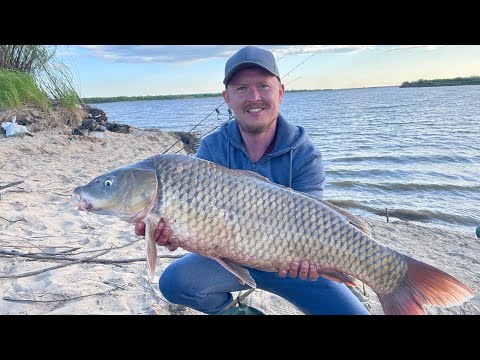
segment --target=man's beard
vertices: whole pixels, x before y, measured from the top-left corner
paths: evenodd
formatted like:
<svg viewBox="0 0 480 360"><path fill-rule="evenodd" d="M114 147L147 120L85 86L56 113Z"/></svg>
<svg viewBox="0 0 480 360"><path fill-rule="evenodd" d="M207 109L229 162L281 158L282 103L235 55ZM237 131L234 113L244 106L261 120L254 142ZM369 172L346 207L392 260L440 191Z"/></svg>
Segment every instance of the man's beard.
<svg viewBox="0 0 480 360"><path fill-rule="evenodd" d="M237 123L241 130L246 133L254 135L263 133L264 132L269 128L270 128L275 121L277 119L273 119L267 122L267 123L263 122L255 123L241 123L237 118Z"/></svg>

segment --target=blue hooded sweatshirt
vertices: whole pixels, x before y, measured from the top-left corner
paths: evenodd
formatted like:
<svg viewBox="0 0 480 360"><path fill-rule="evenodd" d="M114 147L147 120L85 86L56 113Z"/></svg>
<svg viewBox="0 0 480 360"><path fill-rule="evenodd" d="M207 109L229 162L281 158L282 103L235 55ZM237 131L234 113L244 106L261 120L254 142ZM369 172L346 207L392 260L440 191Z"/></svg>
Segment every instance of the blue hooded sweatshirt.
<svg viewBox="0 0 480 360"><path fill-rule="evenodd" d="M243 145L239 128L235 119L224 123L218 131L205 137L200 144L196 157L211 161L231 169L237 169L253 171L269 179L273 182L292 188L298 191L309 193L322 199L325 185L325 172L321 153L310 140L303 127L290 124L279 114L273 149L254 164L250 159Z"/></svg>

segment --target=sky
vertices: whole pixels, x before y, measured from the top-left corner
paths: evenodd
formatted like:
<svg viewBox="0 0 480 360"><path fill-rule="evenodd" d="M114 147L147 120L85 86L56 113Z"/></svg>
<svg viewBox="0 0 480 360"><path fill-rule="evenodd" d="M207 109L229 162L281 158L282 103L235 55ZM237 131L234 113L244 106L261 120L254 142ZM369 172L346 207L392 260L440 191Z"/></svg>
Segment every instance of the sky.
<svg viewBox="0 0 480 360"><path fill-rule="evenodd" d="M480 45L261 45L274 53L285 90L302 90L356 88L386 86L399 86L406 81L415 81L421 79L436 79L475 76L480 76ZM211 93L219 93L224 89L223 80L225 64L229 57L245 45L68 45L57 48L57 58L69 67L73 74L81 97L99 97L167 95Z"/></svg>

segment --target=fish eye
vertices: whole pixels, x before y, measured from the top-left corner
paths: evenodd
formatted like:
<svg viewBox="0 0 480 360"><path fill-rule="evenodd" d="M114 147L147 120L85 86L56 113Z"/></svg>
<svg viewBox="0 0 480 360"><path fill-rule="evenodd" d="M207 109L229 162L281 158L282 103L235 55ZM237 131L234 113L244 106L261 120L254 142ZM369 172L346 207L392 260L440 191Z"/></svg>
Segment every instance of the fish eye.
<svg viewBox="0 0 480 360"><path fill-rule="evenodd" d="M112 185L113 183L113 179L106 179L104 183L105 186L107 187Z"/></svg>

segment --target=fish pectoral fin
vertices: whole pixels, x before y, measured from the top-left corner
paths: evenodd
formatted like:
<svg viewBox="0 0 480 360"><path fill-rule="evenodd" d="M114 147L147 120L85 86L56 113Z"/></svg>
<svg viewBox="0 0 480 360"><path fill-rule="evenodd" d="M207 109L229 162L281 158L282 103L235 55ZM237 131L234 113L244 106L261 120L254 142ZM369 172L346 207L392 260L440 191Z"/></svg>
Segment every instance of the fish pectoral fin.
<svg viewBox="0 0 480 360"><path fill-rule="evenodd" d="M337 282L343 283L349 286L357 286L355 278L349 275L343 273L331 271L324 271L319 273L319 275L332 281Z"/></svg>
<svg viewBox="0 0 480 360"><path fill-rule="evenodd" d="M154 232L157 226L158 222L153 220L151 216L144 219L145 225L145 233L146 251L147 273L149 281L152 282L154 278L156 270L157 264L157 249L154 236Z"/></svg>
<svg viewBox="0 0 480 360"><path fill-rule="evenodd" d="M236 276L238 280L242 285L246 284L251 287L255 289L256 287L256 283L249 273L247 269L240 265L232 261L225 258L213 258L226 269Z"/></svg>

